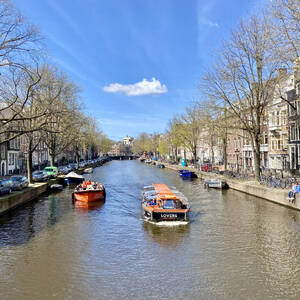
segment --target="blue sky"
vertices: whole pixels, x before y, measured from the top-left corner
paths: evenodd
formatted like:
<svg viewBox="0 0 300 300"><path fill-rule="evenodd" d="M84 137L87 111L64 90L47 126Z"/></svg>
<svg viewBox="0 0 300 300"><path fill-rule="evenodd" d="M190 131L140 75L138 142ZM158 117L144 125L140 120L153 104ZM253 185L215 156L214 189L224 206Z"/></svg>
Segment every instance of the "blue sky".
<svg viewBox="0 0 300 300"><path fill-rule="evenodd" d="M53 61L69 75L71 79L79 85L86 112L95 117L101 129L112 139L120 141L125 135L136 136L142 132L163 132L169 119L176 113L181 113L188 104L200 99L200 92L197 87L201 73L210 64L217 49L221 46L221 42L237 24L239 19L255 9L264 0L197 0L44 0L12 0L29 21L37 25L44 36L46 45Z"/></svg>

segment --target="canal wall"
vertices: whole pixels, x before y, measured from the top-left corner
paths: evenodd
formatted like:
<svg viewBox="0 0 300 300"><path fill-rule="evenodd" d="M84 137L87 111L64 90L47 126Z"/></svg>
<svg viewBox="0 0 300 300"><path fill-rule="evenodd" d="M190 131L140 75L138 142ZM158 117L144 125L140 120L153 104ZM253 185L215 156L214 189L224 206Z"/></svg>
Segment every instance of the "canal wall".
<svg viewBox="0 0 300 300"><path fill-rule="evenodd" d="M64 184L64 176L58 176L57 178L51 179L47 182L30 184L29 187L24 189L20 191L15 191L11 194L8 194L0 196L0 216L5 214L12 210L33 200L37 198L42 194L45 193L52 184ZM76 173L80 174L84 174L84 169L91 167L95 168L101 166L109 160L103 160L105 161L98 162L77 170L76 169Z"/></svg>
<svg viewBox="0 0 300 300"><path fill-rule="evenodd" d="M196 173L200 179L204 180L205 179L220 179L224 180L228 184L229 188L251 195L266 200L298 210L300 210L300 195L297 194L296 201L293 203L289 201L288 196L289 189L277 189L268 187L260 184L254 180L246 181L229 178L215 173L203 172L194 168L190 167L184 167L176 165L172 165L164 163L165 167L177 171L180 169L184 169L192 171Z"/></svg>
<svg viewBox="0 0 300 300"><path fill-rule="evenodd" d="M48 183L36 183L31 185L25 189L20 191L16 191L11 194L7 195L4 195L0 197L0 216L36 198L47 191L48 185Z"/></svg>

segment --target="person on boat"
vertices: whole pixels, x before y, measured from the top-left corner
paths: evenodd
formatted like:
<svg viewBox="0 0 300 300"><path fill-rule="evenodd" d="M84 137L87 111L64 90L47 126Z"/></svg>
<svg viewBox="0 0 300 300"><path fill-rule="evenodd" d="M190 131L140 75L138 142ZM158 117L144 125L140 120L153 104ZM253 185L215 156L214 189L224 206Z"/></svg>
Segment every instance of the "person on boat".
<svg viewBox="0 0 300 300"><path fill-rule="evenodd" d="M156 199L155 199L151 201L150 201L149 205L154 206L156 206Z"/></svg>
<svg viewBox="0 0 300 300"><path fill-rule="evenodd" d="M84 191L87 187L87 183L84 181L82 184L82 188Z"/></svg>
<svg viewBox="0 0 300 300"><path fill-rule="evenodd" d="M91 185L92 183L90 179L89 178L86 184L88 185Z"/></svg>

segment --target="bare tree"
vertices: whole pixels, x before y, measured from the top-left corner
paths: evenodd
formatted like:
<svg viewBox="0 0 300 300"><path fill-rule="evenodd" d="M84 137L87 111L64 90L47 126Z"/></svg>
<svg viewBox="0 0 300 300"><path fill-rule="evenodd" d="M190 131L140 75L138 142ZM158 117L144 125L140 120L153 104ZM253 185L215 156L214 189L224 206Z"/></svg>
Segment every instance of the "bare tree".
<svg viewBox="0 0 300 300"><path fill-rule="evenodd" d="M1 142L5 142L7 138L12 139L19 135L15 131L17 127L15 121L19 121L19 113L27 103L35 85L39 83L40 79L39 72L37 72L40 57L42 56L41 37L36 27L26 22L24 18L17 9L13 6L9 0L0 0L0 91L0 130ZM26 86L25 92L23 82L31 80L31 84Z"/></svg>
<svg viewBox="0 0 300 300"><path fill-rule="evenodd" d="M44 94L47 102L51 101L51 107L53 111L51 115L51 122L49 122L43 130L44 138L45 142L49 149L50 161L51 166L54 166L56 157L71 145L73 137L73 130L78 124L76 123L77 119L73 116L78 114L80 110L79 108L78 95L78 88L74 83L70 82L64 74L58 74L57 68L53 67L48 67L47 76L45 79L45 84L47 88L47 93Z"/></svg>
<svg viewBox="0 0 300 300"><path fill-rule="evenodd" d="M177 158L178 148L183 144L182 135L179 133L177 124L179 123L178 117L174 116L168 123L166 133L168 137L169 142L171 149L172 156L175 161L177 161Z"/></svg>
<svg viewBox="0 0 300 300"><path fill-rule="evenodd" d="M41 142L44 141L44 132L51 130L51 124L55 124L55 117L62 113L62 107L56 105L61 94L62 89L60 84L55 84L55 79L50 77L52 76L47 64L40 69L38 74L39 80L30 91L27 102L18 113L14 120L14 123L17 127L16 134L19 135L21 134L25 136L27 149L27 173L29 182L32 182L32 154ZM23 93L27 94L28 90L28 86L32 86L32 82L31 78L26 78L29 79L21 83L20 93L23 87Z"/></svg>
<svg viewBox="0 0 300 300"><path fill-rule="evenodd" d="M234 115L238 121L237 127L246 131L251 138L251 142L254 154L255 172L256 179L258 179L260 174L260 147L262 136L262 126L265 121L265 116L266 108L272 98L273 92L277 77L277 71L281 64L277 59L275 46L272 42L274 38L271 25L265 17L256 17L252 16L249 20L241 21L239 29L232 33L230 41L225 43L223 52L212 70L206 72L201 81L201 86L206 94L211 98L219 99L221 104L225 102L229 108L228 112Z"/></svg>
<svg viewBox="0 0 300 300"><path fill-rule="evenodd" d="M273 24L273 31L277 33L273 42L277 47L279 57L284 64L289 62L293 63L296 58L300 56L300 4L299 0L272 0L268 10L270 18L272 18Z"/></svg>
<svg viewBox="0 0 300 300"><path fill-rule="evenodd" d="M26 21L22 15L12 4L10 0L0 0L0 67L11 66L23 68L28 64L28 60L31 60L32 56L36 56L37 52L41 51L40 45L41 37L37 28Z"/></svg>
<svg viewBox="0 0 300 300"><path fill-rule="evenodd" d="M198 147L201 130L203 129L203 124L204 118L198 104L194 104L190 107L187 107L185 112L180 116L174 124L174 129L176 133L177 137L181 142L185 150L189 150L192 154L194 164L196 165L198 151Z"/></svg>

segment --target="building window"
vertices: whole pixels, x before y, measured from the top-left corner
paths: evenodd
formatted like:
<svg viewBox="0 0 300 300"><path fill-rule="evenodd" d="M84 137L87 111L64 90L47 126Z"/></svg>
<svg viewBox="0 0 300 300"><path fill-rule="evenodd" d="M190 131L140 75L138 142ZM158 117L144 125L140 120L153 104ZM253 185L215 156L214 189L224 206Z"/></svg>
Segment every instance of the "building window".
<svg viewBox="0 0 300 300"><path fill-rule="evenodd" d="M286 125L287 123L287 111L285 110L281 112L281 123L282 125Z"/></svg>
<svg viewBox="0 0 300 300"><path fill-rule="evenodd" d="M10 166L14 165L14 153L9 153L9 164Z"/></svg>
<svg viewBox="0 0 300 300"><path fill-rule="evenodd" d="M296 101L297 115L299 115L300 113L300 101Z"/></svg>
<svg viewBox="0 0 300 300"><path fill-rule="evenodd" d="M295 134L295 126L293 123L290 127L290 139L291 141L295 141L295 137L296 139Z"/></svg>
<svg viewBox="0 0 300 300"><path fill-rule="evenodd" d="M1 157L0 157L3 161L6 157L5 152L6 148L5 150L5 146L3 143L1 146Z"/></svg>
<svg viewBox="0 0 300 300"><path fill-rule="evenodd" d="M280 113L278 110L276 113L276 126L280 126Z"/></svg>
<svg viewBox="0 0 300 300"><path fill-rule="evenodd" d="M275 122L274 123L275 116L275 112L272 112L270 115L270 126L273 126Z"/></svg>
<svg viewBox="0 0 300 300"><path fill-rule="evenodd" d="M287 137L285 134L282 139L283 145L282 143L283 150L286 150L287 148L287 144L288 142Z"/></svg>
<svg viewBox="0 0 300 300"><path fill-rule="evenodd" d="M295 101L290 103L292 104L290 105L289 106L289 115L292 116L296 115L296 111L295 111L294 107L296 107L296 105Z"/></svg>
<svg viewBox="0 0 300 300"><path fill-rule="evenodd" d="M296 94L299 95L300 95L300 84L299 82L296 86Z"/></svg>
<svg viewBox="0 0 300 300"><path fill-rule="evenodd" d="M264 144L268 144L268 135L265 131L264 136Z"/></svg>

